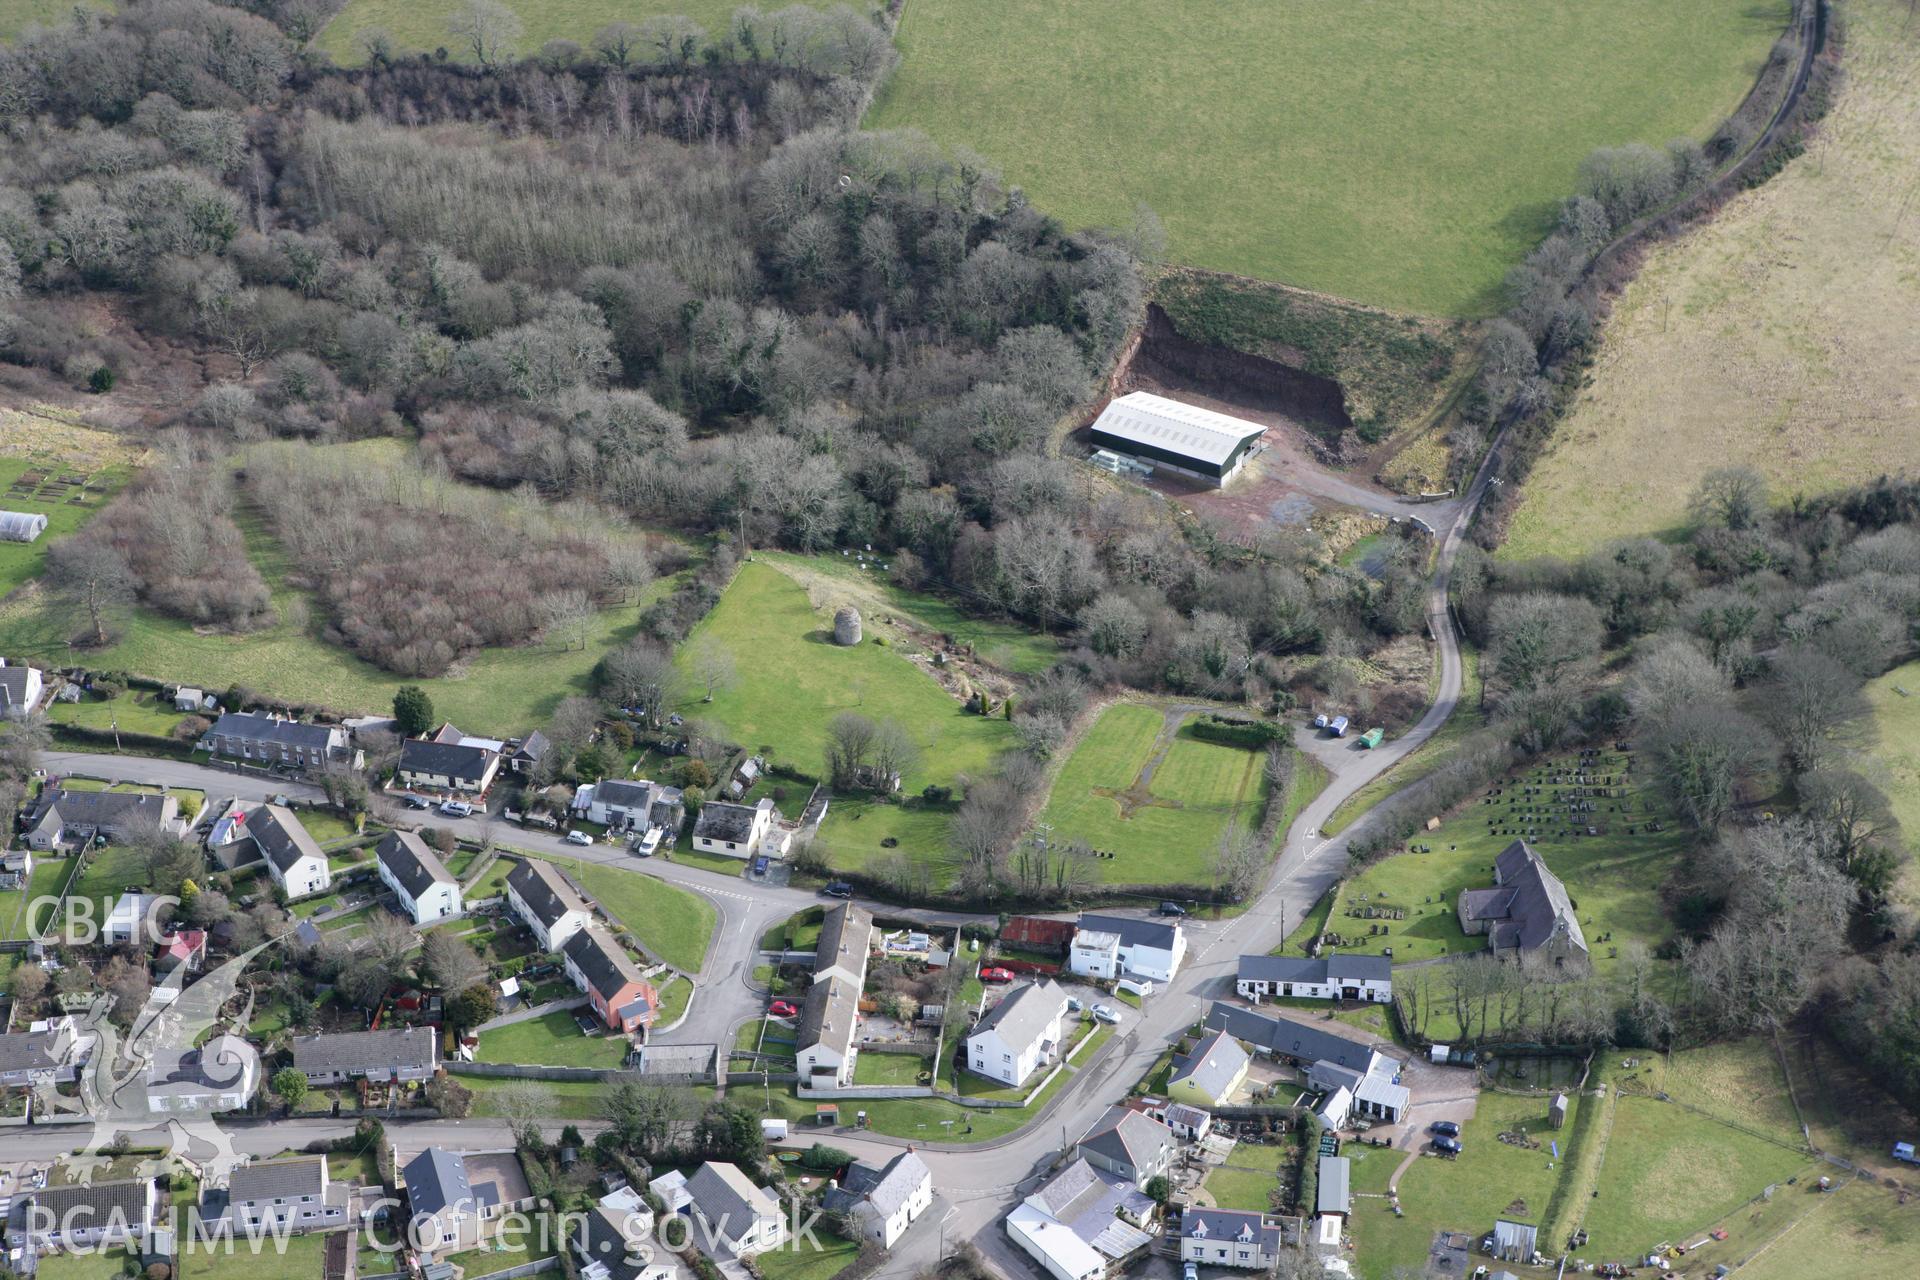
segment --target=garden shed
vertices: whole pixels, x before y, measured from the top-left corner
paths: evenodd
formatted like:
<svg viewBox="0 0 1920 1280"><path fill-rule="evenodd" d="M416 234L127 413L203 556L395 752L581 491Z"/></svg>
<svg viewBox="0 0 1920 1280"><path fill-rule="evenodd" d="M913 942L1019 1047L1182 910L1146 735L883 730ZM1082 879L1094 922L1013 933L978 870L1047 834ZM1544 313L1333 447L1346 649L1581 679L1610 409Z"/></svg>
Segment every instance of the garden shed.
<svg viewBox="0 0 1920 1280"><path fill-rule="evenodd" d="M0 511L0 541L28 543L34 542L47 527L48 519L46 515L38 513Z"/></svg>

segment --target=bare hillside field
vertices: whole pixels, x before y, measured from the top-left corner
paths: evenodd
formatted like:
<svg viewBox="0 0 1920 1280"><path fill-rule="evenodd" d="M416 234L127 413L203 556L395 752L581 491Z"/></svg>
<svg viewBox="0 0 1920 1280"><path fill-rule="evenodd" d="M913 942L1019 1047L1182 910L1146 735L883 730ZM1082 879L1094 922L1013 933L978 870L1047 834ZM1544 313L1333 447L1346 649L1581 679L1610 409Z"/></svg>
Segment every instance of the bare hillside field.
<svg viewBox="0 0 1920 1280"><path fill-rule="evenodd" d="M1825 491L1920 462L1920 366L1913 358L1920 316L1920 22L1902 0L1847 0L1845 72L1833 109L1808 151L1771 182L1734 200L1710 223L1652 253L1612 314L1592 379L1531 476L1502 554L1578 554L1614 537L1670 531L1684 521L1687 497L1704 471L1734 462L1749 462L1771 477L1777 497Z"/></svg>

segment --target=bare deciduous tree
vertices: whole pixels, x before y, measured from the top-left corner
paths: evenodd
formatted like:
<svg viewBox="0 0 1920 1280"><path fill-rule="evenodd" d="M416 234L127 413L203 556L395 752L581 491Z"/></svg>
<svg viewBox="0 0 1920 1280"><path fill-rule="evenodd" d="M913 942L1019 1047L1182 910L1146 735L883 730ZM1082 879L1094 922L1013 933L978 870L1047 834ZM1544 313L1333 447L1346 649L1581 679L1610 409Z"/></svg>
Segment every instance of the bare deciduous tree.
<svg viewBox="0 0 1920 1280"><path fill-rule="evenodd" d="M498 0L468 0L447 19L447 29L464 47L482 67L494 67L511 56L526 28L516 13Z"/></svg>

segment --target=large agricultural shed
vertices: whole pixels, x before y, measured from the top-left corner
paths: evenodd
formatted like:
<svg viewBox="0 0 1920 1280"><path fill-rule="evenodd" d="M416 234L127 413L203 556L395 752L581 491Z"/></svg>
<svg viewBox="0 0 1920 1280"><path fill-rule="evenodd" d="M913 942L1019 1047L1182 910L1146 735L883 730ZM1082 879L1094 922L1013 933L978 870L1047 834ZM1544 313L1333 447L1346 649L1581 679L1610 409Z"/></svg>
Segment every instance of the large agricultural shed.
<svg viewBox="0 0 1920 1280"><path fill-rule="evenodd" d="M1222 485L1232 478L1266 428L1260 424L1145 392L1134 392L1111 401L1090 429L1092 442L1098 447L1149 460L1175 471Z"/></svg>
<svg viewBox="0 0 1920 1280"><path fill-rule="evenodd" d="M0 541L8 541L28 543L35 541L47 527L48 519L44 514L0 511Z"/></svg>

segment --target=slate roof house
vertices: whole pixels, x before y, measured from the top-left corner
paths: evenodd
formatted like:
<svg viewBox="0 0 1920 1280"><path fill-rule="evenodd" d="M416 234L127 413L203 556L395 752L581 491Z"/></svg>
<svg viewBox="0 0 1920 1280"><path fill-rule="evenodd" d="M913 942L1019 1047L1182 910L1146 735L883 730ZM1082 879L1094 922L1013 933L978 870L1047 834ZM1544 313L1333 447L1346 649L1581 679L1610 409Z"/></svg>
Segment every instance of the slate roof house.
<svg viewBox="0 0 1920 1280"><path fill-rule="evenodd" d="M73 1083L97 1040L93 1035L80 1036L74 1017L61 1017L42 1030L0 1034L0 1087L31 1087L42 1084Z"/></svg>
<svg viewBox="0 0 1920 1280"><path fill-rule="evenodd" d="M342 726L305 724L289 719L252 712L224 712L200 742L201 747L221 756L259 764L283 767L293 771L318 770L333 762L350 760L349 732Z"/></svg>
<svg viewBox="0 0 1920 1280"><path fill-rule="evenodd" d="M844 1087L852 1083L857 1053L858 1008L861 989L858 984L838 975L811 985L804 999L796 1035L796 1068L803 1083L818 1087Z"/></svg>
<svg viewBox="0 0 1920 1280"><path fill-rule="evenodd" d="M538 859L522 859L505 880L508 903L516 915L533 931L543 951L558 952L572 936L591 922L591 903L553 865Z"/></svg>
<svg viewBox="0 0 1920 1280"><path fill-rule="evenodd" d="M1258 1212L1190 1207L1183 1210L1179 1226L1179 1256L1183 1262L1263 1271L1272 1270L1279 1258L1285 1234L1279 1219Z"/></svg>
<svg viewBox="0 0 1920 1280"><path fill-rule="evenodd" d="M516 773L527 774L543 760L551 748L549 740L538 730L534 730L522 740L509 742L505 758L508 768Z"/></svg>
<svg viewBox="0 0 1920 1280"><path fill-rule="evenodd" d="M1391 961L1384 957L1336 953L1312 958L1259 955L1240 956L1235 990L1243 997L1258 1003L1264 997L1360 1000L1383 1003L1391 1000Z"/></svg>
<svg viewBox="0 0 1920 1280"><path fill-rule="evenodd" d="M44 793L26 822L26 839L31 849L44 851L102 836L111 842L125 842L156 831L183 835L186 826L178 816L178 800L170 795L159 796L141 793L69 790L55 786Z"/></svg>
<svg viewBox="0 0 1920 1280"><path fill-rule="evenodd" d="M775 808L772 799L763 799L753 806L714 801L702 806L691 839L696 850L748 859L764 851L762 847L772 830Z"/></svg>
<svg viewBox="0 0 1920 1280"><path fill-rule="evenodd" d="M228 1218L238 1234L281 1229L302 1232L335 1228L347 1225L350 1187L331 1182L324 1156L311 1156L253 1163L235 1170L224 1193L202 1189L202 1217L219 1216ZM214 1214L223 1199L224 1208Z"/></svg>
<svg viewBox="0 0 1920 1280"><path fill-rule="evenodd" d="M146 1068L146 1095L149 1109L156 1112L199 1113L230 1111L246 1106L260 1083L260 1066L257 1051L238 1036L223 1033L213 1036L201 1046L183 1049L163 1048L154 1050Z"/></svg>
<svg viewBox="0 0 1920 1280"><path fill-rule="evenodd" d="M0 719L25 720L37 704L43 691L43 675L34 667L12 665L0 660Z"/></svg>
<svg viewBox="0 0 1920 1280"><path fill-rule="evenodd" d="M604 779L583 787L576 793L573 808L589 820L620 832L643 832L655 826L676 835L685 816L682 789L647 780Z"/></svg>
<svg viewBox="0 0 1920 1280"><path fill-rule="evenodd" d="M608 1029L624 1034L651 1028L659 1010L659 994L619 942L599 927L591 926L575 931L562 948L564 969L576 986L587 995L596 1014Z"/></svg>
<svg viewBox="0 0 1920 1280"><path fill-rule="evenodd" d="M1067 997L1059 985L1050 979L1018 985L980 1019L967 1037L964 1065L973 1072L1009 1085L1022 1086L1038 1067L1056 1061L1062 1050L1062 1024L1068 1012Z"/></svg>
<svg viewBox="0 0 1920 1280"><path fill-rule="evenodd" d="M128 1244L144 1238L155 1222L157 1195L151 1178L76 1185L49 1186L14 1195L8 1214L8 1238L10 1245L20 1245L37 1254L54 1247L83 1248Z"/></svg>
<svg viewBox="0 0 1920 1280"><path fill-rule="evenodd" d="M1172 1065L1167 1092L1169 1099L1205 1108L1226 1105L1244 1084L1251 1062L1250 1056L1231 1035L1223 1031L1216 1031L1202 1038L1189 1053L1176 1055Z"/></svg>
<svg viewBox="0 0 1920 1280"><path fill-rule="evenodd" d="M1008 1234L1054 1280L1100 1280L1120 1273L1127 1262L1151 1245L1153 1238L1147 1228L1158 1206L1129 1180L1100 1170L1084 1158L1076 1160L1014 1208L1004 1221Z"/></svg>
<svg viewBox="0 0 1920 1280"><path fill-rule="evenodd" d="M1076 974L1101 978L1140 977L1162 982L1170 981L1187 951L1184 930L1179 924L1159 920L1083 913L1068 953L1069 970Z"/></svg>
<svg viewBox="0 0 1920 1280"><path fill-rule="evenodd" d="M1587 943L1564 885L1524 840L1516 840L1500 853L1494 863L1494 888L1463 890L1457 897L1456 912L1463 933L1488 936L1490 950L1497 958L1514 959L1537 971L1577 976L1589 972L1591 964Z"/></svg>
<svg viewBox="0 0 1920 1280"><path fill-rule="evenodd" d="M813 979L816 984L837 974L859 986L864 983L872 944L873 918L870 912L850 902L843 902L825 910L815 953Z"/></svg>
<svg viewBox="0 0 1920 1280"><path fill-rule="evenodd" d="M465 1153L429 1146L401 1170L410 1209L410 1228L427 1252L442 1256L470 1249L479 1243L485 1224L531 1202L532 1198L514 1153Z"/></svg>
<svg viewBox="0 0 1920 1280"><path fill-rule="evenodd" d="M932 1171L912 1149L899 1153L884 1166L878 1167L859 1162L850 1165L837 1186L830 1184L821 1204L826 1210L843 1214L859 1225L861 1232L889 1250L930 1205L932 1198Z"/></svg>
<svg viewBox="0 0 1920 1280"><path fill-rule="evenodd" d="M737 1256L763 1252L778 1245L785 1238L786 1224L778 1202L772 1194L755 1184L732 1163L706 1162L688 1178L687 1187L693 1210L712 1234L700 1233L700 1240L718 1240Z"/></svg>
<svg viewBox="0 0 1920 1280"><path fill-rule="evenodd" d="M1077 1143L1077 1155L1105 1172L1127 1179L1141 1190L1155 1177L1164 1175L1172 1164L1178 1145L1171 1130L1162 1122L1143 1112L1114 1105Z"/></svg>
<svg viewBox="0 0 1920 1280"><path fill-rule="evenodd" d="M497 748L468 740L444 744L430 739L410 739L403 741L395 777L403 787L481 796L488 791L500 767L501 756Z"/></svg>
<svg viewBox="0 0 1920 1280"><path fill-rule="evenodd" d="M362 1078L377 1082L428 1080L439 1068L437 1032L431 1025L294 1037L292 1044L293 1064L305 1074L311 1085L326 1086Z"/></svg>
<svg viewBox="0 0 1920 1280"><path fill-rule="evenodd" d="M654 1251L649 1242L656 1219L643 1198L632 1187L624 1187L600 1199L592 1210L580 1216L578 1226L570 1242L579 1264L580 1280L666 1280L676 1272L673 1267L652 1261Z"/></svg>
<svg viewBox="0 0 1920 1280"><path fill-rule="evenodd" d="M250 812L246 824L249 834L262 853L269 876L293 900L324 892L331 887L331 874L325 854L293 813L282 806L266 804Z"/></svg>
<svg viewBox="0 0 1920 1280"><path fill-rule="evenodd" d="M1263 1054L1304 1067L1309 1083L1326 1094L1337 1095L1343 1088L1347 1093L1346 1105L1322 1116L1329 1127L1343 1127L1350 1115L1397 1123L1410 1105L1410 1091L1394 1081L1400 1064L1370 1044L1315 1026L1265 1015L1225 1001L1214 1001L1206 1021L1207 1028L1224 1031Z"/></svg>
<svg viewBox="0 0 1920 1280"><path fill-rule="evenodd" d="M416 925L425 925L462 914L463 906L461 886L434 851L414 832L390 831L375 848L379 877L394 893L402 908Z"/></svg>

